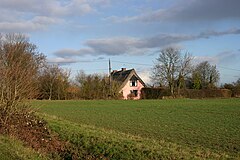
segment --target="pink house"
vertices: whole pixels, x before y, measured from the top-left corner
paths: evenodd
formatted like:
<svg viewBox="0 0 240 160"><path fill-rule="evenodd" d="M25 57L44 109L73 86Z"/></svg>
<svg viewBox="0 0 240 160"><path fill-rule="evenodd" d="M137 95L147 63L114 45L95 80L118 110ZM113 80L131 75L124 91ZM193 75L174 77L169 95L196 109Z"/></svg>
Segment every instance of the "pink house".
<svg viewBox="0 0 240 160"><path fill-rule="evenodd" d="M139 77L134 69L126 70L126 68L122 68L120 71L114 70L111 74L111 76L112 80L120 82L121 86L120 87L119 92L123 94L123 98L126 99L130 98L131 97L133 99L140 99L141 94L141 90L144 86L145 88L145 84L140 77Z"/></svg>

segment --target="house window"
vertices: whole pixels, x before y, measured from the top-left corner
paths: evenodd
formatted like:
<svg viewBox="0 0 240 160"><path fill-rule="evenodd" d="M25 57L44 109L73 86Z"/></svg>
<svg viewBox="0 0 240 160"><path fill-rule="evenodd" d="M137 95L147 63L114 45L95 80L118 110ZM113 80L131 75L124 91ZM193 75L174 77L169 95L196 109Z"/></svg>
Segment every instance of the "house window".
<svg viewBox="0 0 240 160"><path fill-rule="evenodd" d="M130 93L136 97L138 96L138 90L131 90Z"/></svg>
<svg viewBox="0 0 240 160"><path fill-rule="evenodd" d="M130 80L130 86L133 87L137 86L137 80Z"/></svg>

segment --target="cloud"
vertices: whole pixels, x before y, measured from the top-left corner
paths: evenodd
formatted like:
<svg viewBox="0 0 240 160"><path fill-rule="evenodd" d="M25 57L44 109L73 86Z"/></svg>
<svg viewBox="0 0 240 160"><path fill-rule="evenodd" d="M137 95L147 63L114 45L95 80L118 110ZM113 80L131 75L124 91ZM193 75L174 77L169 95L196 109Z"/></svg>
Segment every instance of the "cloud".
<svg viewBox="0 0 240 160"><path fill-rule="evenodd" d="M40 4L38 0L30 0L32 1L26 0L20 0L22 1L16 0L10 0L12 1L6 0L1 0L1 4L0 8L6 10L11 10L24 13L24 14L28 14L30 13L34 15L41 15L57 17L64 16L77 16L87 14L95 10L93 8L91 2L92 1L80 0L72 0L66 1L52 0L50 1L46 0L42 0Z"/></svg>
<svg viewBox="0 0 240 160"><path fill-rule="evenodd" d="M216 55L216 59L217 58L219 63L225 66L227 65L231 65L235 63L235 64L239 64L240 58L240 52L238 51L226 51L224 52L219 53Z"/></svg>
<svg viewBox="0 0 240 160"><path fill-rule="evenodd" d="M93 39L86 41L85 44L86 47L82 48L79 50L68 49L64 49L57 51L54 53L56 56L63 57L67 57L87 55L113 55L111 56L118 55L126 54L131 55L136 55L149 53L150 50L162 48L171 45L176 45L179 43L187 41L191 41L200 39L205 38L209 38L217 36L222 36L230 34L240 34L240 29L228 29L230 30L220 31L211 31L203 32L197 35L174 34L161 34L151 37L144 38L128 37L117 37L111 38Z"/></svg>
<svg viewBox="0 0 240 160"><path fill-rule="evenodd" d="M103 18L104 21L110 21L114 23L122 23L135 21L146 22L163 21L165 19L167 12L167 10L159 9L161 10L158 10L146 12L142 14L134 16L129 16L121 17L113 15L108 17Z"/></svg>
<svg viewBox="0 0 240 160"><path fill-rule="evenodd" d="M80 62L78 60L71 58L66 58L56 57L58 58L48 59L47 62L53 64L65 65Z"/></svg>
<svg viewBox="0 0 240 160"><path fill-rule="evenodd" d="M71 56L80 56L89 54L90 55L110 55L112 56L126 54L132 55L136 55L148 53L148 51L154 48L158 48L173 44L184 41L196 39L196 36L180 35L172 35L162 34L160 35L148 38L144 38L124 37L119 37L100 39L93 39L86 41L85 45L88 46L79 50L65 49L64 49L57 51L53 54L60 57Z"/></svg>
<svg viewBox="0 0 240 160"><path fill-rule="evenodd" d="M152 84L152 81L150 77L151 75L151 69L149 68L137 68L136 71L137 73L141 78L144 82L146 84Z"/></svg>
<svg viewBox="0 0 240 160"><path fill-rule="evenodd" d="M195 57L194 61L195 61L196 64L204 61L208 61L213 64L216 65L228 66L229 65L238 64L240 60L240 52L238 51L226 51L218 53L213 56L199 56Z"/></svg>
<svg viewBox="0 0 240 160"><path fill-rule="evenodd" d="M48 17L42 16L38 16L34 17L31 21L34 23L39 24L45 24L43 25L50 24L55 24L60 23L63 21L61 19Z"/></svg>
<svg viewBox="0 0 240 160"><path fill-rule="evenodd" d="M105 57L99 57L95 60L105 60Z"/></svg>
<svg viewBox="0 0 240 160"><path fill-rule="evenodd" d="M194 64L197 64L201 62L206 61L210 62L212 65L216 65L218 70L220 71L221 81L221 83L230 83L237 77L239 77L239 71L240 51L236 50L237 51L226 51L218 53L212 56L201 56L195 57L194 62Z"/></svg>
<svg viewBox="0 0 240 160"><path fill-rule="evenodd" d="M60 0L41 0L41 2L38 0L20 0L22 1L16 0L1 0L0 11L1 12L0 19L0 32L29 32L42 30L46 29L51 25L57 25L61 23L67 25L71 18L78 18L88 14L95 13L98 6L100 2L107 4L109 0L70 0L64 1Z"/></svg>
<svg viewBox="0 0 240 160"><path fill-rule="evenodd" d="M119 37L115 38L99 39L96 39L88 40L86 43L87 46L91 48L95 51L95 53L111 55L115 55L124 54L131 51L132 50L138 46L139 46L139 43L141 43L139 39L130 37Z"/></svg>
<svg viewBox="0 0 240 160"><path fill-rule="evenodd" d="M57 51L53 54L55 55L62 58L69 57L75 57L79 56L90 55L95 54L93 49L89 48L83 48L79 50L71 49L62 49L58 51Z"/></svg>
<svg viewBox="0 0 240 160"><path fill-rule="evenodd" d="M175 4L168 8L155 10L138 15L134 16L128 16L124 17L112 16L105 18L105 20L110 20L113 22L119 22L117 23L133 21L150 22L156 22L165 21L174 22L178 21L178 22L209 21L217 21L229 19L240 19L240 9L239 11L240 1L238 0L227 0L229 1L223 0L188 0L186 4L186 0L180 0L175 2Z"/></svg>
<svg viewBox="0 0 240 160"><path fill-rule="evenodd" d="M224 31L219 31L221 32L217 31L211 30L203 32L201 34L200 33L198 37L201 38L208 38L212 36L219 36L233 34L240 34L240 29L234 28Z"/></svg>
<svg viewBox="0 0 240 160"><path fill-rule="evenodd" d="M207 61L212 64L215 65L218 63L218 57L214 56L194 56L193 63L195 65L196 65L202 62Z"/></svg>
<svg viewBox="0 0 240 160"><path fill-rule="evenodd" d="M135 38L131 37L114 37L116 38L97 39L93 39L89 40L85 43L86 47L78 50L70 49L62 49L53 53L57 56L60 57L68 57L77 56L92 55L96 56L99 55L109 55L113 56L125 54L133 54L131 55L139 54L143 54L146 50L146 46L141 46L142 40L140 39Z"/></svg>
<svg viewBox="0 0 240 160"><path fill-rule="evenodd" d="M108 60L107 60L103 57L97 57L93 59L81 59L81 60L75 57L57 57L53 58L47 59L47 62L51 64L65 65L69 65L75 63L84 63L88 64L94 62L108 62Z"/></svg>
<svg viewBox="0 0 240 160"><path fill-rule="evenodd" d="M37 16L30 20L24 21L26 20L21 20L14 22L0 22L0 31L3 32L30 32L40 30L44 30L48 28L48 26L55 24L58 24L62 22L60 19L56 19L48 17L41 16Z"/></svg>
<svg viewBox="0 0 240 160"><path fill-rule="evenodd" d="M200 0L202 1L196 0L189 0L187 5L185 2L187 2L183 0L182 2L181 0L179 6L180 7L176 6L169 11L173 12L167 17L172 20L187 21L212 21L237 18L238 20L240 17L240 9L239 11L240 1L238 0L227 0L229 1L223 0Z"/></svg>

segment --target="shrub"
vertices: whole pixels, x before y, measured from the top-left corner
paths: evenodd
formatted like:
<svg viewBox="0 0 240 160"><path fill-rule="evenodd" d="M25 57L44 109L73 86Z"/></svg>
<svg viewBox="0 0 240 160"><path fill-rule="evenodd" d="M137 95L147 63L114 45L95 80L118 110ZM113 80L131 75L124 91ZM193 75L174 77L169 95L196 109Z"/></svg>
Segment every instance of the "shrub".
<svg viewBox="0 0 240 160"><path fill-rule="evenodd" d="M27 105L23 104L17 104L19 105L14 108L18 108L13 112L12 111L10 115L5 113L10 113L9 111L5 111L3 106L1 104L0 111L0 134L4 134L9 135L16 138L20 140L26 145L30 146L31 147L35 150L48 155L52 158L54 158L65 157L68 150L67 149L67 143L63 141L58 140L58 138L53 134L51 132L47 125L47 122L41 118L40 118L34 114L36 113Z"/></svg>

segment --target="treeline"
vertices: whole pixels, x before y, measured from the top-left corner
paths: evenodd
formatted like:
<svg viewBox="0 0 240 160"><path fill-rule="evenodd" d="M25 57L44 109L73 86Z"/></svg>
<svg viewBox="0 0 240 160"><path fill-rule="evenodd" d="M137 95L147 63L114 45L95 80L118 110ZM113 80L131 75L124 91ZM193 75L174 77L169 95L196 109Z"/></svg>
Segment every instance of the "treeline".
<svg viewBox="0 0 240 160"><path fill-rule="evenodd" d="M236 82L230 83L225 83L225 84L221 86L221 88L228 89L232 91L232 97L236 97L240 98L240 77Z"/></svg>
<svg viewBox="0 0 240 160"><path fill-rule="evenodd" d="M143 89L142 98L151 99L166 97L178 97L199 98L228 97L240 97L240 78L235 82L231 83L227 83L219 87L220 74L217 69L216 65L212 65L207 61L201 62L199 63L193 62L193 56L187 52L183 53L181 50L174 48L170 47L160 51L159 57L156 59L152 73L151 79L152 79L155 85L148 88Z"/></svg>
<svg viewBox="0 0 240 160"><path fill-rule="evenodd" d="M156 86L150 86L151 90L143 89L142 93L143 93L142 97L162 97L170 96L174 98L184 96L182 97L197 98L224 97L230 97L231 93L237 95L238 91L237 87L240 82L231 84L226 84L220 88L230 89L232 92L225 90L221 90L218 86L220 78L220 74L215 65L211 65L208 61L201 62L193 65L193 56L187 52L184 55L180 50L172 48L166 48L160 52L159 56L156 60L151 77ZM42 71L39 78L39 96L36 98L54 100L69 99L118 99L123 97L119 92L119 82L112 81L110 86L109 78L107 75L93 74L87 74L83 71L78 72L72 81L69 79L70 72L62 69L55 65L47 66Z"/></svg>
<svg viewBox="0 0 240 160"><path fill-rule="evenodd" d="M70 70L66 70L61 68L57 65L47 63L46 58L42 53L38 52L37 48L34 44L30 43L28 38L26 36L19 34L8 34L0 36L0 100L1 104L14 104L25 99L40 99L55 100L78 99L98 99L119 98L119 84L116 82L112 82L110 87L109 77L107 75L95 74L90 74L88 75L81 71L75 76L73 81L70 78Z"/></svg>
<svg viewBox="0 0 240 160"><path fill-rule="evenodd" d="M47 65L40 73L39 78L39 82L38 88L39 94L34 98L39 99L57 100L78 99L88 99L86 100L95 99L118 99L120 96L118 89L119 89L119 84L116 82L111 82L111 88L109 78L107 75L97 74L87 74L83 71L78 72L71 82L70 75L70 71L64 70L60 68L56 65Z"/></svg>
<svg viewBox="0 0 240 160"><path fill-rule="evenodd" d="M14 103L23 99L39 99L56 100L79 99L117 99L123 97L119 92L119 82L112 81L110 86L110 81L108 75L96 74L87 74L83 71L78 72L73 78L70 78L70 70L63 69L56 65L47 63L46 58L42 53L38 52L37 47L29 42L29 39L23 35L15 34L9 34L0 36L0 90L1 92L0 97L1 103ZM220 74L215 65L211 65L208 61L206 61L193 65L193 56L187 52L183 53L181 50L170 47L160 51L159 55L154 64L151 78L154 85L153 87L160 87L168 89L173 97L179 96L183 89L197 89L195 90L217 89L220 78ZM222 88L230 89L234 95L239 95L240 81L235 82L237 83L229 84L225 84Z"/></svg>
<svg viewBox="0 0 240 160"><path fill-rule="evenodd" d="M170 92L173 97L180 95L180 91L183 89L198 89L196 90L205 89L213 89L217 88L217 85L220 79L220 75L218 69L217 71L216 65L212 65L207 61L202 62L198 64L193 65L193 56L187 52L183 54L181 50L174 48L170 47L160 51L159 57L156 60L152 73L151 77L157 87L168 88Z"/></svg>

